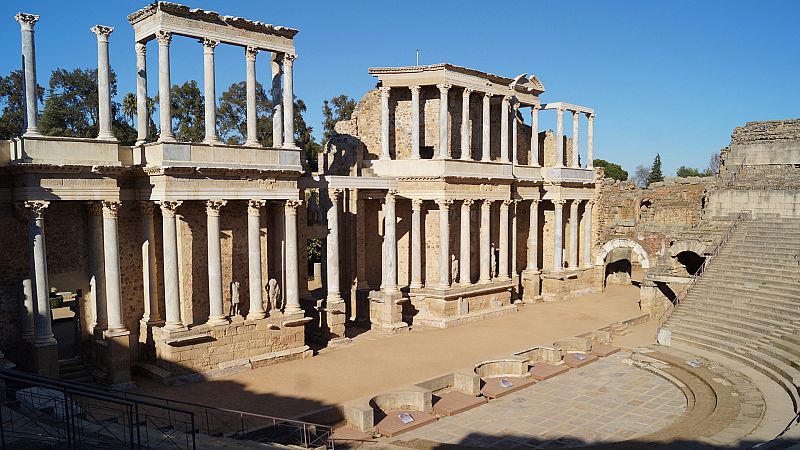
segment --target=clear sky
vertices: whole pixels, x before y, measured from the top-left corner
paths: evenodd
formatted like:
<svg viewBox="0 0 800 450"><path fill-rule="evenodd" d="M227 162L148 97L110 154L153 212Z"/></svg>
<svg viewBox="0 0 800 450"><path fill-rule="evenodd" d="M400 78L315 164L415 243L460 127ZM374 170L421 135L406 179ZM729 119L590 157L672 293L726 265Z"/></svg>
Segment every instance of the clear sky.
<svg viewBox="0 0 800 450"><path fill-rule="evenodd" d="M663 158L665 175L672 175L681 164L705 169L710 155L728 144L733 127L749 121L800 117L800 1L774 1L540 1L519 2L410 0L399 2L369 1L233 0L183 0L191 6L300 29L295 41L299 55L295 63L295 94L308 104L307 122L321 134L321 101L342 93L358 99L377 82L367 72L367 67L413 65L419 48L421 64L447 62L510 77L525 72L535 74L546 87L542 102L566 101L596 108L595 157L616 161L632 173L637 164L650 164L658 151ZM35 30L39 83L46 86L52 68L96 68L96 38L88 29L96 23L116 27L111 37L111 63L119 78L119 96L134 91L135 59L132 28L126 21L127 14L149 3L141 0L115 1L4 0L0 6L1 74L20 67L20 32L12 16L19 11L41 15ZM173 83L202 78L202 45L187 38L175 37L171 50ZM217 49L217 94L246 75L242 49L219 45ZM157 45L148 44L149 88L152 96L157 92ZM269 76L268 53L259 58L258 79L265 84ZM542 114L542 127L554 128L555 112Z"/></svg>

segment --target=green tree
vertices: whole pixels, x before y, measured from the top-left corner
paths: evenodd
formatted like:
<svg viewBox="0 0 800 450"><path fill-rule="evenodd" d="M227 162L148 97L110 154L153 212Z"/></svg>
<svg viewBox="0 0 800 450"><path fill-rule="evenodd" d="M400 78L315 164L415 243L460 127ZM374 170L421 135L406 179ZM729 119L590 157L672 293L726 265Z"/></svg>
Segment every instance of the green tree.
<svg viewBox="0 0 800 450"><path fill-rule="evenodd" d="M628 172L623 169L619 164L609 162L605 160L601 159L593 159L593 167L604 167L604 173L606 178L611 178L616 180L625 181L628 179Z"/></svg>
<svg viewBox="0 0 800 450"><path fill-rule="evenodd" d="M56 69L52 72L49 83L48 93L40 120L40 126L42 133L47 135L81 137L87 138L96 137L98 130L98 102L97 73L96 69L75 69L71 71L63 69ZM116 94L116 76L112 70L110 80L112 96Z"/></svg>
<svg viewBox="0 0 800 450"><path fill-rule="evenodd" d="M698 177L707 176L705 172L701 173L698 169L684 166L682 166L677 169L676 175L679 177Z"/></svg>
<svg viewBox="0 0 800 450"><path fill-rule="evenodd" d="M238 82L231 85L222 95L219 100L219 105L217 113L218 129L221 139L226 143L232 145L240 145L244 143L247 135L246 116L246 82ZM271 116L272 104L261 84L257 82L256 87L257 140L264 146L272 145L272 127Z"/></svg>
<svg viewBox="0 0 800 450"><path fill-rule="evenodd" d="M316 142L312 134L314 128L306 124L303 115L307 109L305 103L300 99L295 98L294 107L295 142L302 151L305 157L305 166L308 171L315 172L318 170L318 155L321 149L320 144Z"/></svg>
<svg viewBox="0 0 800 450"><path fill-rule="evenodd" d="M173 118L175 122L175 135L177 140L181 142L198 142L202 141L205 135L204 114L204 98L195 80L191 80L179 85L173 85L170 92L171 98L171 106Z"/></svg>
<svg viewBox="0 0 800 450"><path fill-rule="evenodd" d="M648 186L653 183L663 181L662 166L661 157L660 159L660 154L657 153L650 170L650 173L647 179L647 184Z"/></svg>
<svg viewBox="0 0 800 450"><path fill-rule="evenodd" d="M0 118L0 140L6 140L21 136L25 130L25 117L24 96L23 77L21 69L10 72L6 77L0 77L0 102L3 106ZM37 98L41 103L44 95L44 89L39 85Z"/></svg>
<svg viewBox="0 0 800 450"><path fill-rule="evenodd" d="M137 99L135 93L127 93L123 99L121 112L128 120L128 124L132 127L134 127L134 119L137 115L138 111ZM148 141L155 141L158 136L158 128L154 120L155 106L156 100L151 97L147 97L146 106L147 104L148 126Z"/></svg>
<svg viewBox="0 0 800 450"><path fill-rule="evenodd" d="M340 95L328 100L324 100L322 109L324 118L323 127L323 146L335 133L334 127L336 122L350 119L357 103L352 99L345 95Z"/></svg>

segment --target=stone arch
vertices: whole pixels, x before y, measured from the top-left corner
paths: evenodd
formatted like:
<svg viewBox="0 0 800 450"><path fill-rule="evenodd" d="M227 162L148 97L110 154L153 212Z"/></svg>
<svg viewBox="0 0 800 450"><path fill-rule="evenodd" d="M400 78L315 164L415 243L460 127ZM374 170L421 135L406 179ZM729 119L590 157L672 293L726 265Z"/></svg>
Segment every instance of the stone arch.
<svg viewBox="0 0 800 450"><path fill-rule="evenodd" d="M637 220L641 220L644 212L646 217L648 212L652 209L654 201L651 197L647 196L643 196L645 197L638 198L635 205L636 209L635 212L635 216Z"/></svg>
<svg viewBox="0 0 800 450"><path fill-rule="evenodd" d="M685 268L688 274L693 275L701 269L706 257L706 246L696 240L684 240L674 243L669 249L668 254L675 262L672 264L677 264Z"/></svg>
<svg viewBox="0 0 800 450"><path fill-rule="evenodd" d="M616 248L630 248L639 258L640 265L644 269L649 269L650 265L649 256L645 249L637 242L628 238L617 238L609 241L602 246L596 257L595 262L595 266L603 266L610 251Z"/></svg>
<svg viewBox="0 0 800 450"><path fill-rule="evenodd" d="M674 257L683 252L689 251L694 253L701 257L703 257L706 253L706 246L696 240L683 240L674 243L669 249L669 256Z"/></svg>

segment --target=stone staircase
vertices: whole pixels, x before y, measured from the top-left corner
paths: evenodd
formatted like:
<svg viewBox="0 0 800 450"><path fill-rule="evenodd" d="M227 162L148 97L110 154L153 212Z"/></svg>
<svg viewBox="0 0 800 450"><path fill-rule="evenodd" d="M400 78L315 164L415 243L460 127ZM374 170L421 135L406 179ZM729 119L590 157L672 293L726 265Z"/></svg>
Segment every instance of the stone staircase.
<svg viewBox="0 0 800 450"><path fill-rule="evenodd" d="M799 411L800 401L800 220L769 217L743 221L732 233L729 239L675 310L662 328L672 331L672 346L689 351L693 350L740 362L769 377L790 397L793 412L786 410L786 424Z"/></svg>
<svg viewBox="0 0 800 450"><path fill-rule="evenodd" d="M59 378L67 381L83 383L92 383L95 381L92 373L93 369L92 365L83 360L80 356L72 358L59 360Z"/></svg>

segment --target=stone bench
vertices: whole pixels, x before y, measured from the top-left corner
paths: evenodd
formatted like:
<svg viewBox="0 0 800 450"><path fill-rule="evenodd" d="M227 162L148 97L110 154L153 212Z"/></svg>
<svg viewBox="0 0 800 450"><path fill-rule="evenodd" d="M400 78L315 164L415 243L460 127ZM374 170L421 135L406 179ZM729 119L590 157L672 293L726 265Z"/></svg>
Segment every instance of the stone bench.
<svg viewBox="0 0 800 450"><path fill-rule="evenodd" d="M432 391L428 389L413 385L406 386L371 397L365 397L345 403L342 408L346 424L362 432L367 432L373 429L387 417L397 417L396 411L411 412L419 412L429 414L432 410ZM397 430L393 420L389 420L386 424L387 430L396 434Z"/></svg>

